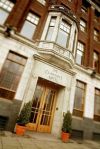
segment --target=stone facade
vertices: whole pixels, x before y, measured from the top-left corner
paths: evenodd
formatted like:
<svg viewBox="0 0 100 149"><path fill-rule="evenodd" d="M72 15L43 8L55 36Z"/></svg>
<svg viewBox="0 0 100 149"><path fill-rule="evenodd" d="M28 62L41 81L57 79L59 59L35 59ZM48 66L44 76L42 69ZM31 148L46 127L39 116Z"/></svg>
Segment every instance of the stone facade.
<svg viewBox="0 0 100 149"><path fill-rule="evenodd" d="M91 75L93 71L93 50L95 50L100 54L100 43L93 40L93 29L94 27L100 31L100 15L98 23L94 23L94 10L98 10L98 6L92 2L90 4L89 9L87 14L81 13L81 7L82 1L78 0L71 2L63 0L56 1L51 3L47 0L46 4L41 4L41 1L37 1L23 0L17 1L14 7L6 21L5 24L0 26L0 71L2 71L3 66L9 52L12 51L23 56L27 57L27 61L18 86L14 99L10 101L11 100L4 99L0 97L0 116L4 116L8 117L8 122L5 130L14 130L16 119L21 107L24 103L32 100L34 95L37 84L39 78L52 82L52 84L55 84L60 87L57 95L57 99L55 107L52 125L51 129L51 133L55 135L60 136L63 117L64 113L69 110L73 113L74 102L76 83L76 79L86 83L86 91L83 117L79 118L74 116L73 115L72 128L75 132L79 131L83 133L83 138L93 139L93 134L97 134L100 135L100 122L93 121L94 115L94 102L95 88L100 89L100 66L98 72L93 78ZM32 11L40 16L40 20L33 38L33 40L28 39L19 34L22 27L26 17L29 11ZM57 34L61 19L64 19L71 24L69 43L67 48L65 48L56 43ZM85 48L84 65L80 66L75 63L76 50L77 44L77 40L85 43ZM57 17L56 23L52 37L52 41L47 41L45 40L48 29L50 22L51 16ZM81 17L89 24L87 28L87 32L86 34L80 31L79 26L79 21ZM5 36L6 32L7 24L13 27L10 32L9 37ZM62 10L68 7L68 10Z"/></svg>

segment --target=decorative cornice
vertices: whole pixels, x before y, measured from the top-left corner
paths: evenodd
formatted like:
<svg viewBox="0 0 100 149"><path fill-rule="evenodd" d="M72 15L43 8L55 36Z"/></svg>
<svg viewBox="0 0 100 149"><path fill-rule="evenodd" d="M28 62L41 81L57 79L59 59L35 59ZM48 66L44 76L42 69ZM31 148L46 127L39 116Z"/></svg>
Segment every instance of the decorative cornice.
<svg viewBox="0 0 100 149"><path fill-rule="evenodd" d="M87 0L95 9L98 10L98 12L100 12L100 1L99 0ZM97 1L99 2L97 3ZM98 4L99 4L99 5Z"/></svg>
<svg viewBox="0 0 100 149"><path fill-rule="evenodd" d="M57 12L61 12L62 13L66 16L67 16L72 20L75 22L76 22L77 26L79 26L79 21L78 20L71 10L66 8L67 7L65 7L61 5L52 5L49 7L49 11Z"/></svg>

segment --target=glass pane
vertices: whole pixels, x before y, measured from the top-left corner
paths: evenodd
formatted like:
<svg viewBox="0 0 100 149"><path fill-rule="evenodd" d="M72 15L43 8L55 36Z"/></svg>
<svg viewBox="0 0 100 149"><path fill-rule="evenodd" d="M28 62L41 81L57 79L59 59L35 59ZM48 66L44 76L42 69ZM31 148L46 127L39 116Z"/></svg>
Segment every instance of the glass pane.
<svg viewBox="0 0 100 149"><path fill-rule="evenodd" d="M81 63L82 65L82 57L83 59L82 53L78 54L77 52L76 59L76 63L80 65Z"/></svg>
<svg viewBox="0 0 100 149"><path fill-rule="evenodd" d="M39 110L41 99L43 92L43 87L42 87L38 85L36 88L35 93L33 99L32 110L30 118L30 122L36 123L37 118Z"/></svg>
<svg viewBox="0 0 100 149"><path fill-rule="evenodd" d="M94 110L95 115L100 115L100 96L95 96L95 112Z"/></svg>
<svg viewBox="0 0 100 149"><path fill-rule="evenodd" d="M80 89L81 88L76 88L75 96L74 107L75 108L81 110L83 110L83 106L82 108L83 104L83 100L84 94L84 90Z"/></svg>
<svg viewBox="0 0 100 149"><path fill-rule="evenodd" d="M37 25L39 21L39 17L31 13L29 13L27 17L27 21L28 20L34 24Z"/></svg>
<svg viewBox="0 0 100 149"><path fill-rule="evenodd" d="M40 124L43 125L50 125L50 117L51 119L53 105L54 103L55 91L51 90L48 90L47 93L47 97L46 95L44 106L41 120Z"/></svg>
<svg viewBox="0 0 100 149"><path fill-rule="evenodd" d="M46 40L51 41L52 36L54 28L55 27L49 27L48 32L46 38Z"/></svg>
<svg viewBox="0 0 100 149"><path fill-rule="evenodd" d="M7 18L9 14L9 13L1 9L0 10L0 24L3 25Z"/></svg>
<svg viewBox="0 0 100 149"><path fill-rule="evenodd" d="M2 88L6 88L7 90L11 90L16 91L20 78L22 73L24 69L24 66L12 61L8 59L6 60L0 75L0 85ZM14 53L12 58L14 58L15 57L16 59L16 55ZM9 56L10 55L10 57L12 53L8 55Z"/></svg>
<svg viewBox="0 0 100 149"><path fill-rule="evenodd" d="M6 71L2 71L1 76L0 78L2 78L2 80L0 79L0 86L6 88L11 89L11 86L15 77L13 76L15 75L10 72Z"/></svg>
<svg viewBox="0 0 100 149"><path fill-rule="evenodd" d="M60 29L58 33L57 39L57 43L64 47L66 47L68 42L68 37L69 35L67 33Z"/></svg>
<svg viewBox="0 0 100 149"><path fill-rule="evenodd" d="M21 34L26 37L30 39L32 39L33 36L35 31L36 27L35 25L27 21L25 21L24 25L21 31Z"/></svg>

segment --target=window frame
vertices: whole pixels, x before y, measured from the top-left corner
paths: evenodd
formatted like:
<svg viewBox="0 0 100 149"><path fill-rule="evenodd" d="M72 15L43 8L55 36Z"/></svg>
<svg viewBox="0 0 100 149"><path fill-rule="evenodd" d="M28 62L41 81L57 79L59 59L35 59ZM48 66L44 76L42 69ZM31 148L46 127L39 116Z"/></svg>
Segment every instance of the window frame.
<svg viewBox="0 0 100 149"><path fill-rule="evenodd" d="M49 30L52 26L53 30L52 35L51 34L51 39L49 41L52 41L52 36L55 28L57 17L58 16L51 16L48 28L46 33L45 40L48 41L47 37L48 37L49 31ZM53 19L55 19L55 22L52 22ZM54 25L51 25L51 23L54 23Z"/></svg>
<svg viewBox="0 0 100 149"><path fill-rule="evenodd" d="M2 77L3 72L5 76L4 75L3 80L0 82L0 90L9 94L5 96L7 97L3 96L5 97L2 96L2 91L0 97L1 98L4 98L9 100L13 100L17 91L18 86L20 82L21 78L25 68L25 66L27 62L27 57L24 56L17 53L13 51L9 51L9 53L8 53L3 65L0 73L0 77ZM21 67L20 66L23 66L23 71L22 69L19 75L17 74L16 72L16 75L14 71L13 73L9 71L10 73L14 75L14 77L15 77L18 75L19 78L17 81L17 83L15 83L17 85L14 86L14 81L15 78L12 80L12 83L10 87L9 86L9 85L5 87L5 86L4 82L3 83L2 85L2 81L4 81L6 80L5 79L7 71L8 73L9 68L12 69L11 66L10 68L8 64L8 66L5 70L5 67L7 63L7 61L11 64L15 64L20 65L18 66L19 70ZM17 61L15 61L17 60L13 58L16 57L17 56L24 60L24 61L21 62ZM12 53L13 57L11 59L10 56ZM12 89L12 85L13 87L15 89ZM24 64L22 63L25 62ZM8 97L11 96L10 98Z"/></svg>
<svg viewBox="0 0 100 149"><path fill-rule="evenodd" d="M94 40L98 42L99 40L99 31L98 30L94 28Z"/></svg>
<svg viewBox="0 0 100 149"><path fill-rule="evenodd" d="M85 53L85 44L80 41L78 41L77 44L76 52L75 59L77 65L84 65L84 61ZM82 53L82 54L81 58L82 56L81 63L77 63L77 58L76 60L77 56L77 52L78 54L77 50L78 51ZM83 46L83 49L79 49L79 45L78 47L79 44Z"/></svg>
<svg viewBox="0 0 100 149"><path fill-rule="evenodd" d="M99 53L98 52L94 50L93 55L93 67L98 73L99 71ZM96 57L98 58L95 58Z"/></svg>
<svg viewBox="0 0 100 149"><path fill-rule="evenodd" d="M36 32L36 30L40 20L40 18L36 13L29 11L25 19L22 27L20 31L20 34L24 37L30 40L32 40ZM24 34L23 33L23 28L25 27L25 23L27 22L34 26L35 28L35 30L33 32L32 37L27 37L25 34L26 34L24 30ZM37 21L39 22L35 23L28 19L29 16L30 18L29 14L30 15L34 18L31 19L36 18L34 20L36 20L37 18Z"/></svg>
<svg viewBox="0 0 100 149"><path fill-rule="evenodd" d="M73 112L73 116L82 117L83 117L84 113L85 102L86 94L86 85L87 87L86 83L79 80L76 80L75 94L74 99ZM81 103L82 109L79 109L74 107L75 105L75 100L77 100L75 96L76 96L77 88L82 89L83 92L84 90L84 93L81 100L83 102ZM84 89L78 86L78 84L80 84L84 85Z"/></svg>
<svg viewBox="0 0 100 149"><path fill-rule="evenodd" d="M65 32L67 36L68 35L67 37L66 46L67 47L63 46L64 48L68 48L70 38L71 32L71 27L72 27L70 23L71 22L68 22L65 18L61 18L60 23L59 21L59 26L56 38L55 42L59 45L62 46L61 44L57 42L58 36L60 30L64 32L64 34ZM69 32L69 33L66 31L64 31L65 25L62 30L61 26L62 24L66 24L67 27L66 28L67 30L68 28L67 29L68 25L70 27Z"/></svg>
<svg viewBox="0 0 100 149"><path fill-rule="evenodd" d="M4 19L3 17L3 22L0 22L1 25L3 25L7 19L11 11L12 11L15 4L14 1L9 0L5 0L5 2L0 1L0 6L1 4L0 9L2 12L2 13L5 12L6 13L6 17ZM12 8L10 10L7 8ZM8 5L7 3L8 1ZM11 7L11 5L12 5L12 6Z"/></svg>
<svg viewBox="0 0 100 149"><path fill-rule="evenodd" d="M96 121L100 122L100 114L95 114L96 102L96 96L99 96L99 99L100 97L100 89L96 88L95 87L95 91L94 104L94 121ZM99 92L99 95L96 93L96 91ZM100 110L100 109L99 108L99 110Z"/></svg>
<svg viewBox="0 0 100 149"><path fill-rule="evenodd" d="M87 33L87 22L83 19L81 17L80 22L80 30L85 33L86 31Z"/></svg>

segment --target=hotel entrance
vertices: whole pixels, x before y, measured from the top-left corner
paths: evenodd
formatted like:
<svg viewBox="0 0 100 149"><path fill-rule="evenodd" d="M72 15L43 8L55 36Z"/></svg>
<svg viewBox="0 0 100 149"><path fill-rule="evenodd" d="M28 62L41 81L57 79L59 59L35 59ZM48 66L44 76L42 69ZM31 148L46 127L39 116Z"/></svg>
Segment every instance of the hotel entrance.
<svg viewBox="0 0 100 149"><path fill-rule="evenodd" d="M37 84L33 98L32 110L31 112L30 123L32 123L32 128L34 131L43 132L50 132L51 130L52 123L55 109L57 96L57 93L59 89L59 85L57 85L53 83L43 79L39 78L38 82L37 83Z"/></svg>

